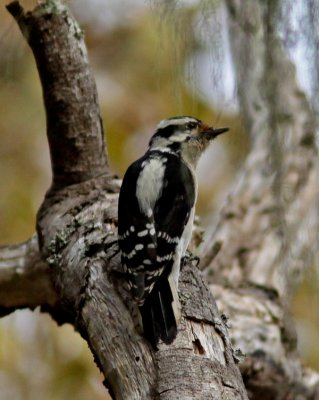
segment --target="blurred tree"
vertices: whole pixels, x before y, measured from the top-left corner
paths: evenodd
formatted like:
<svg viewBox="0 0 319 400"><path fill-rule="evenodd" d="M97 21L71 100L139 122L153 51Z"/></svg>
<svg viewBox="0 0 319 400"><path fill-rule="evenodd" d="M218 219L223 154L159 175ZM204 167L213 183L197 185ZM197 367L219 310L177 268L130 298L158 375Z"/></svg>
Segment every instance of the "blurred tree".
<svg viewBox="0 0 319 400"><path fill-rule="evenodd" d="M251 140L251 152L240 176L241 183L224 207L216 231L212 224L201 254L208 264L213 243L225 242L221 251L207 270L207 276L212 276L213 290L221 306L231 318L235 328L231 332L236 345L250 355L241 366L251 398L284 398L289 390L281 381L293 382L303 390L305 398L312 398L319 378L300 367L288 322L284 320L281 306L274 292L258 288L256 284L279 290L282 300L290 298L307 265L312 263L311 253L318 246L309 226L317 233L316 203L317 199L313 111L295 81L296 77L286 53L290 49L291 41L287 44L288 19L294 10L287 11L287 1L275 2L268 5L227 1L230 30L233 58L235 62L241 109ZM144 7L137 8L136 18L130 19L127 5L124 1L117 13L122 17L121 23L109 21L89 32L87 37L101 101L102 114L107 122L110 163L115 171L122 173L126 165L140 154L148 139L153 125L161 118L180 113L196 115L205 120L243 129L237 116L221 114L194 89L198 85L191 64L205 46L199 35L212 39L210 44L218 50L220 44L214 42L217 35L197 29L217 24L212 19L222 2L202 2L186 5L182 2L151 2L154 14L147 14ZM7 210L0 218L2 241L11 242L19 241L32 235L35 214L50 180L50 161L44 138L44 116L40 99L40 89L30 53L22 43L11 21L6 23L1 42L1 108L7 117L0 120L1 146L1 210ZM29 380L28 368L23 367L32 355L27 353L19 362L19 340L2 350L1 361L12 368L19 364L17 379L8 378L8 369L2 371L1 386L4 398L37 398L27 388L35 388L38 398L67 398L77 385L76 399L104 396L99 389L89 390L92 373L86 369L86 358L76 357L65 360L66 347L54 350L51 354L62 354L60 362L49 357L47 363L51 371L40 379ZM211 214L248 151L247 139L242 132L239 137L224 140L223 146L204 160L200 203L202 210ZM256 373L261 367L272 377L274 372L283 378L267 387L270 380ZM313 21L318 6L313 0L306 11ZM28 316L21 329L32 326L43 327ZM42 353L36 368L45 371L45 358ZM86 5L73 1L75 15ZM31 141L21 121L26 121L33 136ZM70 341L76 340L71 332L63 332L57 337L70 337ZM2 266L7 267L6 250L4 248ZM9 17L1 10L0 18L7 22ZM225 280L233 289L222 290ZM49 332L45 329L46 352ZM312 90L312 102L316 101L316 91ZM284 31L283 47L278 41ZM32 8L36 2L30 1L25 4ZM78 376L88 376L79 384ZM96 2L97 10L106 9ZM296 395L297 389L292 385L291 391ZM112 26L102 32L103 25ZM246 324L248 308L250 324ZM11 329L2 332L11 336ZM256 304L249 309L246 304ZM87 28L90 22L87 14Z"/></svg>

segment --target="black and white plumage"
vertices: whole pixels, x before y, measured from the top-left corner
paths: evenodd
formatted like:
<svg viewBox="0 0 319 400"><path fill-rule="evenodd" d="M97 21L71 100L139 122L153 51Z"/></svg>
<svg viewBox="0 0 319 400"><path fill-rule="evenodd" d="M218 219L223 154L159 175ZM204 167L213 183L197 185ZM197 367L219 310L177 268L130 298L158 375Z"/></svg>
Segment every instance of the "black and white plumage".
<svg viewBox="0 0 319 400"><path fill-rule="evenodd" d="M229 129L225 128L215 130L194 117L176 117L161 121L151 140L146 154L131 165L124 176L119 199L118 224L119 245L121 252L121 260L132 295L140 310L144 335L155 348L159 339L168 344L174 340L181 314L178 296L178 282L181 258L184 256L191 237L197 191L197 185L194 170L200 156L211 140Z"/></svg>

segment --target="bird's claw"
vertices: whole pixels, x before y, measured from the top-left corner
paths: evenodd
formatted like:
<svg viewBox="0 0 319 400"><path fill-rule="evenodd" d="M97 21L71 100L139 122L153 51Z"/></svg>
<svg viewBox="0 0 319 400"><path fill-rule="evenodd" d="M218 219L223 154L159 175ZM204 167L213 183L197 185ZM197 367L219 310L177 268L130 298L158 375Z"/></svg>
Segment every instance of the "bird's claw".
<svg viewBox="0 0 319 400"><path fill-rule="evenodd" d="M181 264L181 268L182 268L187 264L191 263L193 266L198 267L200 260L201 259L197 256L196 256L189 252L187 252L183 258L182 256Z"/></svg>

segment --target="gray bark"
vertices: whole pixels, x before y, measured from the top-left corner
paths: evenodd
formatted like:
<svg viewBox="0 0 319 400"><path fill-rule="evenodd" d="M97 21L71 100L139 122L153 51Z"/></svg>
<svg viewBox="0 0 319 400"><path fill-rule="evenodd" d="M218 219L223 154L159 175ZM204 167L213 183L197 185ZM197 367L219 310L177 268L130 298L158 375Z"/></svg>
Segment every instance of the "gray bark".
<svg viewBox="0 0 319 400"><path fill-rule="evenodd" d="M110 173L104 148L103 133L95 86L89 67L82 34L66 7L57 1L50 0L39 5L31 12L25 13L17 1L7 7L17 21L35 56L43 89L47 118L47 132L51 155L53 182L37 215L37 228L40 256L49 268L58 301L44 307L59 323L68 322L74 325L88 343L98 365L105 377L105 384L115 399L247 399L246 393L239 370L235 362L226 326L218 311L214 300L196 268L189 265L184 267L180 284L183 315L177 338L171 346L161 345L155 353L135 329L130 312L130 297L122 278L116 236L117 202L119 183ZM30 305L26 302L18 307Z"/></svg>
<svg viewBox="0 0 319 400"><path fill-rule="evenodd" d="M58 299L58 297L50 278L50 271L47 264L41 260L38 244L37 236L35 235L27 242L17 245L0 247L0 315L3 316L19 308L23 308L27 307L32 309L40 305L54 306Z"/></svg>

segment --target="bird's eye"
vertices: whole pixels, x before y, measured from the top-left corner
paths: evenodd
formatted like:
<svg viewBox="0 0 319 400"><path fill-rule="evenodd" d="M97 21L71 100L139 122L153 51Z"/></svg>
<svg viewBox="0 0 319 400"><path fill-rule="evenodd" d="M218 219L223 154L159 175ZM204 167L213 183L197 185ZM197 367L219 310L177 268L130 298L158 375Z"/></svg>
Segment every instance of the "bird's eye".
<svg viewBox="0 0 319 400"><path fill-rule="evenodd" d="M197 127L197 123L195 122L189 122L187 125L187 129L191 130L196 128Z"/></svg>

